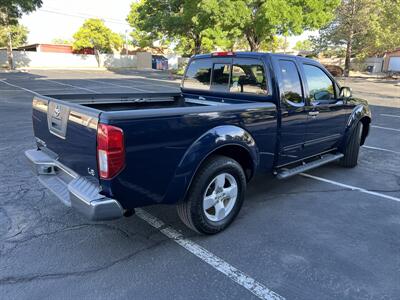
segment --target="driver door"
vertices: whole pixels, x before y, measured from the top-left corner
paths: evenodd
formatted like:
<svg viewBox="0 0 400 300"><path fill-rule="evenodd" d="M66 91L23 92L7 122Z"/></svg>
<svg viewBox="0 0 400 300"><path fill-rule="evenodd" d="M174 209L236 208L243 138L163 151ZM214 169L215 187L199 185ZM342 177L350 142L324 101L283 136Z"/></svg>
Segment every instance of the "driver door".
<svg viewBox="0 0 400 300"><path fill-rule="evenodd" d="M319 65L307 62L302 62L303 79L305 84L306 104L306 110L308 117L305 142L304 146L305 156L310 156L336 148L341 141L344 133L346 121L346 111L344 102L339 97L339 90L337 85L331 76Z"/></svg>

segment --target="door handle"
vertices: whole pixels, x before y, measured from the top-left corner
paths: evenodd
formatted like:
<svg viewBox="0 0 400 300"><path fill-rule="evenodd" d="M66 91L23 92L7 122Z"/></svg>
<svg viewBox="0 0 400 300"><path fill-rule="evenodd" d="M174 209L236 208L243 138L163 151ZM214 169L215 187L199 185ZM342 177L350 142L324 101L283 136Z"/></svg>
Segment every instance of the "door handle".
<svg viewBox="0 0 400 300"><path fill-rule="evenodd" d="M206 100L204 97L200 96L197 98L200 100Z"/></svg>
<svg viewBox="0 0 400 300"><path fill-rule="evenodd" d="M319 114L319 111L310 111L309 114L310 116L315 117Z"/></svg>

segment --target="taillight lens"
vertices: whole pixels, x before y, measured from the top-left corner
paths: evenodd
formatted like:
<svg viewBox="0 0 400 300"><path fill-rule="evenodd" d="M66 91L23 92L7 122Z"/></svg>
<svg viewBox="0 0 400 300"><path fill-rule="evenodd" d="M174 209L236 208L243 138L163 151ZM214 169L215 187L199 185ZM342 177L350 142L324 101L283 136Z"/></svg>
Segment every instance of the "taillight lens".
<svg viewBox="0 0 400 300"><path fill-rule="evenodd" d="M109 179L113 177L119 173L124 166L125 162L125 151L123 130L117 127L105 124L99 123L97 131L97 156L98 166L100 178L105 179Z"/></svg>
<svg viewBox="0 0 400 300"><path fill-rule="evenodd" d="M235 53L231 51L226 51L228 52L224 51L226 52L215 52L211 54L213 57L224 56L234 56L235 54Z"/></svg>

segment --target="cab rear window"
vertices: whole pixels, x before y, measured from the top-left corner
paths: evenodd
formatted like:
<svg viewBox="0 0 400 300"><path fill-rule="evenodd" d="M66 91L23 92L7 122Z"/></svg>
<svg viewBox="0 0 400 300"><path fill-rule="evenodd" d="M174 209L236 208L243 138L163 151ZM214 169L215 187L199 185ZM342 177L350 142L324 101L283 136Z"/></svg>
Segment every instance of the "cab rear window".
<svg viewBox="0 0 400 300"><path fill-rule="evenodd" d="M191 62L186 73L183 84L183 88L188 89L207 90L219 92L234 93L241 93L263 95L268 94L266 76L263 64L259 60L251 59L233 59L232 64L228 63L222 63L216 62L211 59L199 59Z"/></svg>
<svg viewBox="0 0 400 300"><path fill-rule="evenodd" d="M212 65L212 59L199 59L191 62L187 69L183 85L183 87L189 89L206 90L210 90L210 85Z"/></svg>

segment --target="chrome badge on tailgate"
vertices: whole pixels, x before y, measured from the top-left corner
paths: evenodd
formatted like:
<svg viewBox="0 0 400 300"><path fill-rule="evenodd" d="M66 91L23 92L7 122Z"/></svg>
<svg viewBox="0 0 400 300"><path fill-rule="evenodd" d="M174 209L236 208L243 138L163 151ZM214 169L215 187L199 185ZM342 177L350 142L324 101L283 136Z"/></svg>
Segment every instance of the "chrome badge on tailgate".
<svg viewBox="0 0 400 300"><path fill-rule="evenodd" d="M56 102L55 102L50 101L49 104L47 113L48 127L50 132L55 135L61 138L65 139L66 136L67 126L70 110L69 108Z"/></svg>

